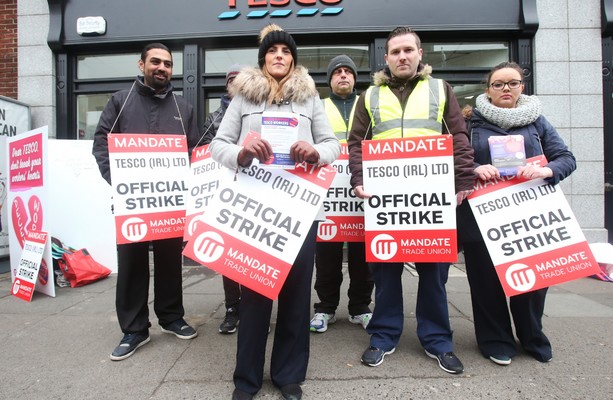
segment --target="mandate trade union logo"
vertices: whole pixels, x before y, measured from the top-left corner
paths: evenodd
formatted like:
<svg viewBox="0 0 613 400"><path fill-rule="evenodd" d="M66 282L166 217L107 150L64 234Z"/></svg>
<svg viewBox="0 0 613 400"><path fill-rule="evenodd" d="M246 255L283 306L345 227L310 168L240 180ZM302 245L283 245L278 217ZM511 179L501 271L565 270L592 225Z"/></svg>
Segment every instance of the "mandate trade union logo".
<svg viewBox="0 0 613 400"><path fill-rule="evenodd" d="M203 263L211 263L218 260L223 255L225 243L222 236L215 232L208 231L210 232L205 232L197 237L194 241L194 255Z"/></svg>
<svg viewBox="0 0 613 400"><path fill-rule="evenodd" d="M375 257L376 257L380 260L385 261L392 259L396 254L398 250L398 245L394 237L388 234L379 234L372 239L371 246L371 251Z"/></svg>
<svg viewBox="0 0 613 400"><path fill-rule="evenodd" d="M338 232L338 228L334 221L327 219L319 224L318 231L318 237L325 241L330 241L336 236Z"/></svg>
<svg viewBox="0 0 613 400"><path fill-rule="evenodd" d="M131 217L124 221L121 227L121 232L123 236L128 240L132 242L137 242L141 240L146 236L147 232L147 225L144 220L138 217Z"/></svg>
<svg viewBox="0 0 613 400"><path fill-rule="evenodd" d="M505 275L505 279L507 283L512 289L516 291L521 292L529 291L535 285L536 281L536 276L534 271L528 266L524 264L518 263L512 265L506 270Z"/></svg>
<svg viewBox="0 0 613 400"><path fill-rule="evenodd" d="M290 8L277 9L271 10L265 9L251 10L246 14L246 18L251 19L261 19L265 17L276 18L286 18L295 12L296 16L301 17L312 17L318 14L322 16L334 16L339 14L343 11L343 7L310 7L306 8L302 7L295 11ZM281 7L289 6L292 1L288 0L247 0L247 7L264 7L268 6ZM324 5L334 5L339 3L343 0L293 0L300 6L316 6L318 2ZM218 20L230 20L238 18L242 13L237 10L229 10L218 15ZM228 0L228 8L236 8L236 4L239 0Z"/></svg>
<svg viewBox="0 0 613 400"><path fill-rule="evenodd" d="M19 291L21 285L21 281L18 279L16 279L13 285L13 294L16 295Z"/></svg>

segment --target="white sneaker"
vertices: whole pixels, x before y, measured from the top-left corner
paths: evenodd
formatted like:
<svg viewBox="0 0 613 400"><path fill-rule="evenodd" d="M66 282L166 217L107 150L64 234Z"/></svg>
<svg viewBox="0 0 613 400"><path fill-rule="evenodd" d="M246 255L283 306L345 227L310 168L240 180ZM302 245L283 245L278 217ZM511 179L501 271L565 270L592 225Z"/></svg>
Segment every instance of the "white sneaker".
<svg viewBox="0 0 613 400"><path fill-rule="evenodd" d="M356 324L360 324L362 325L364 329L366 329L372 317L372 313L363 313L365 314L361 314L353 316L349 316L349 321L352 323Z"/></svg>
<svg viewBox="0 0 613 400"><path fill-rule="evenodd" d="M322 333L326 331L328 327L328 324L332 324L336 322L335 314L320 313L316 313L310 322L310 332L317 332Z"/></svg>

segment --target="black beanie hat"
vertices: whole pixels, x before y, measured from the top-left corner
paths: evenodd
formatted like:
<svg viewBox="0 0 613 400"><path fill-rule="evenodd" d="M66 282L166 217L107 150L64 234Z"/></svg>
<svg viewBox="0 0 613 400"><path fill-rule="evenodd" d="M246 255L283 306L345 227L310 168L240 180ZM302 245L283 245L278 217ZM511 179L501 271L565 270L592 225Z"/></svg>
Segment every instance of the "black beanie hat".
<svg viewBox="0 0 613 400"><path fill-rule="evenodd" d="M357 80L357 69L355 64L351 58L343 54L344 55L339 55L333 58L330 62L327 69L327 78L328 86L330 86L330 82L332 77L333 72L337 69L341 67L345 67L350 69L354 76L354 80L358 81Z"/></svg>
<svg viewBox="0 0 613 400"><path fill-rule="evenodd" d="M275 24L269 24L260 31L259 38L260 44L258 54L258 65L262 68L264 64L266 51L273 45L277 43L282 43L288 46L293 58L294 65L297 65L297 47L295 42L291 35L286 32L279 26Z"/></svg>

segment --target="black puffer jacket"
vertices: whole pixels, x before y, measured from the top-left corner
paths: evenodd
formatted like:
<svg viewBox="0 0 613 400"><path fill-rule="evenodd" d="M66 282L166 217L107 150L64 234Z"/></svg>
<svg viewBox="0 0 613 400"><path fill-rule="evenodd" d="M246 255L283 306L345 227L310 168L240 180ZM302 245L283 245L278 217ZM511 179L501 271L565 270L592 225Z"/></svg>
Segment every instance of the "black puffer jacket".
<svg viewBox="0 0 613 400"><path fill-rule="evenodd" d="M144 85L141 77L137 77L132 90L122 90L114 93L102 112L94 137L93 153L103 177L110 185L111 181L108 148L108 133L127 133L166 134L186 134L189 152L196 146L199 138L196 117L193 111L193 107L182 97L172 93L173 88L170 84L163 92L157 93L149 87Z"/></svg>

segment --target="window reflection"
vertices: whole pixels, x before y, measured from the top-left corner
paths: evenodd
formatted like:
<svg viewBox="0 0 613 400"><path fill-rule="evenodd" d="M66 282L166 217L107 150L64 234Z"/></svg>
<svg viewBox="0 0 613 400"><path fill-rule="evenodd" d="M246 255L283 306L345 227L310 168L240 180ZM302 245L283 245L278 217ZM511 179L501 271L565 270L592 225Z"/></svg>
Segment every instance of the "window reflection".
<svg viewBox="0 0 613 400"><path fill-rule="evenodd" d="M77 79L93 79L116 78L134 77L139 73L138 66L138 61L140 58L140 53L133 53L129 54L93 55L83 55L77 57ZM183 67L183 56L182 52L172 52L173 60L174 64L173 69L173 76L178 76L182 75Z"/></svg>
<svg viewBox="0 0 613 400"><path fill-rule="evenodd" d="M299 64L304 66L311 72L326 72L329 61L334 57L340 54L345 54L352 58L355 63L358 70L369 70L369 59L368 46L315 46L311 47L297 47ZM223 49L219 50L209 50L205 52L205 73L210 74L218 73L225 74L228 68L233 64L237 64L257 66L257 49Z"/></svg>
<svg viewBox="0 0 613 400"><path fill-rule="evenodd" d="M102 111L106 105L112 94L111 93L101 94L79 95L77 97L77 113L78 131L77 138L89 140L93 139L95 130L97 126Z"/></svg>
<svg viewBox="0 0 613 400"><path fill-rule="evenodd" d="M467 105L474 107L477 96L484 93L484 88L483 84L456 84L452 85L454 93L461 108Z"/></svg>
<svg viewBox="0 0 613 400"><path fill-rule="evenodd" d="M502 62L509 60L509 51L508 44L502 43L422 43L423 55L423 60L435 69L440 68L465 67L492 67Z"/></svg>

